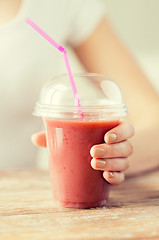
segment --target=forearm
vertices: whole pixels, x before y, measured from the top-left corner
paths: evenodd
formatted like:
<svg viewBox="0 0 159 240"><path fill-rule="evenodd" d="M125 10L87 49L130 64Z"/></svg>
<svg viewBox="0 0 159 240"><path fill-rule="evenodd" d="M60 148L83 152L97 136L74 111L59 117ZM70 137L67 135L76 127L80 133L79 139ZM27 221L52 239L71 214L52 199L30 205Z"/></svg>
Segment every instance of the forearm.
<svg viewBox="0 0 159 240"><path fill-rule="evenodd" d="M129 176L134 176L140 174L140 173L150 171L159 168L159 124L157 123L153 125L146 128L148 129L138 130L135 135L131 141L133 146L134 152L130 157L129 159L130 163L130 168L126 171L126 175Z"/></svg>
<svg viewBox="0 0 159 240"><path fill-rule="evenodd" d="M82 45L75 49L77 55L85 67L87 71L92 72L102 73L111 78L118 83L121 89L130 114L130 119L135 126L135 128L142 124L145 119L145 115L147 117L146 121L151 121L149 113L147 116L147 110L155 114L155 113L159 107L159 97L142 71L134 59L129 52L115 35L107 21L103 21L94 33Z"/></svg>

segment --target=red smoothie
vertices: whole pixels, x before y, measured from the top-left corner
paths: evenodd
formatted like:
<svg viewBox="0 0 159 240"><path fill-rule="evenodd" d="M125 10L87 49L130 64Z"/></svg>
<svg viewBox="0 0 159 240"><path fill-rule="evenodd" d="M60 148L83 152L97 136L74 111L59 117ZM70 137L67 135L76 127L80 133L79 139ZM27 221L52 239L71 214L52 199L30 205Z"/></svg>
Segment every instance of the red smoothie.
<svg viewBox="0 0 159 240"><path fill-rule="evenodd" d="M66 207L79 208L83 208L100 207L106 205L108 199L109 191L109 185L103 177L102 171L97 171L92 168L90 163L92 158L90 154L90 150L93 145L98 144L104 143L104 137L105 133L111 129L119 124L119 120L95 121L65 120L61 120L45 119L45 124L47 136L47 143L49 156L50 166L50 172L53 191L53 196L55 200L59 201L60 205Z"/></svg>

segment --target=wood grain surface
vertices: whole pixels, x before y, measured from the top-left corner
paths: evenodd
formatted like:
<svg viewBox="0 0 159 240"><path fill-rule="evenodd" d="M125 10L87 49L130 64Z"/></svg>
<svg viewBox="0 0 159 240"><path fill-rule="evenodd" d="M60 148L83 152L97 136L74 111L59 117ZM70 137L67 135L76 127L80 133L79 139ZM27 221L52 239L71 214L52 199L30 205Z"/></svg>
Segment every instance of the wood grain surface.
<svg viewBox="0 0 159 240"><path fill-rule="evenodd" d="M159 172L155 172L138 177L129 179L119 186L113 187L111 189L110 199L107 207L87 210L81 210L61 208L57 207L55 203L52 199L52 195L48 171L34 170L21 170L17 171L0 172L0 240L49 240L53 239L62 240L74 240L78 239L95 240L99 239L102 240L108 239L112 240L125 239L159 239Z"/></svg>

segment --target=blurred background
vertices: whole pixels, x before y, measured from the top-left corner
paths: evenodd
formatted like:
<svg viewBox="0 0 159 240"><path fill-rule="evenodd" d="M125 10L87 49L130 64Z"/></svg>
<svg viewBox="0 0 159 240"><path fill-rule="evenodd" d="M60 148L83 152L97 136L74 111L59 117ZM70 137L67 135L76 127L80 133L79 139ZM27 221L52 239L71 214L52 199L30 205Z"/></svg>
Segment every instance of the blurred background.
<svg viewBox="0 0 159 240"><path fill-rule="evenodd" d="M159 92L159 25L159 0L102 0L106 7L106 15L109 19L113 26L116 32L127 46L130 50L140 65L142 67L152 83ZM80 66L75 58L72 53L73 60L71 61L73 65L72 68L77 72L81 69Z"/></svg>
<svg viewBox="0 0 159 240"><path fill-rule="evenodd" d="M159 93L159 25L159 0L103 0L106 10L106 15L109 19L115 30L118 35L129 49L154 86ZM69 56L73 72L79 72L83 70L82 66L80 64L73 53L74 52L69 52ZM47 167L47 154L45 149L41 149L39 153L39 167ZM62 72L64 71L63 64L60 67Z"/></svg>

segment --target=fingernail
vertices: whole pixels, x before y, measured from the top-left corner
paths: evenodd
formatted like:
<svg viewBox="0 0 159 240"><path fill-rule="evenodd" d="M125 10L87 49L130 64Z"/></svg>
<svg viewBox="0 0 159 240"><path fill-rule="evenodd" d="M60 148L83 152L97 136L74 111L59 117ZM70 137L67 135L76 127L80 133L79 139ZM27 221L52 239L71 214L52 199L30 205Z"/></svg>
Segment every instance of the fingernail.
<svg viewBox="0 0 159 240"><path fill-rule="evenodd" d="M94 157L103 157L104 153L104 149L102 148L95 148L94 151Z"/></svg>
<svg viewBox="0 0 159 240"><path fill-rule="evenodd" d="M113 134L106 135L105 139L106 143L108 142L112 143L113 142L117 139L117 135L115 133L111 133Z"/></svg>
<svg viewBox="0 0 159 240"><path fill-rule="evenodd" d="M100 169L104 169L106 165L106 161L98 160L96 160L96 167Z"/></svg>
<svg viewBox="0 0 159 240"><path fill-rule="evenodd" d="M109 178L113 178L115 176L114 172L109 172Z"/></svg>

